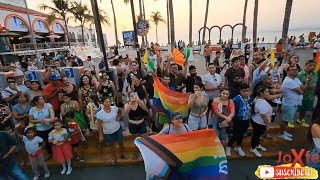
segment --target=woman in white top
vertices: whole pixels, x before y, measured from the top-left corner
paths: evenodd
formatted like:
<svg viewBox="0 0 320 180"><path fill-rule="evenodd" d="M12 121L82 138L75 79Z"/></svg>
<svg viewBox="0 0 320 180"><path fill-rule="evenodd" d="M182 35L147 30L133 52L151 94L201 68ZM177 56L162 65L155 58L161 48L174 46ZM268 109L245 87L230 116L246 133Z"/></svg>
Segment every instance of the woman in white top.
<svg viewBox="0 0 320 180"><path fill-rule="evenodd" d="M317 116L318 120L312 125L311 125L309 134L308 135L308 140L311 141L311 142L313 149L310 153L310 154L307 166L314 168L319 171L320 169L320 162L319 158L315 159L314 157L320 157L320 118L318 117Z"/></svg>
<svg viewBox="0 0 320 180"><path fill-rule="evenodd" d="M114 165L116 164L116 152L114 144L116 140L119 144L120 158L124 159L125 157L123 153L124 151L122 128L120 124L121 115L121 111L118 107L114 106L111 106L111 102L109 98L104 97L103 99L102 97L103 108L96 114L97 120L98 129L99 137L99 142L101 143L105 142L107 146L111 148L112 157L111 164Z"/></svg>
<svg viewBox="0 0 320 180"><path fill-rule="evenodd" d="M265 148L260 145L260 138L271 124L272 108L269 103L265 100L265 97L270 93L268 88L263 86L257 89L257 96L253 102L253 106L255 106L251 109L253 110L250 122L253 129L253 134L251 140L251 149L250 151L254 153L257 157L263 157L257 149L259 149L266 152L266 148Z"/></svg>

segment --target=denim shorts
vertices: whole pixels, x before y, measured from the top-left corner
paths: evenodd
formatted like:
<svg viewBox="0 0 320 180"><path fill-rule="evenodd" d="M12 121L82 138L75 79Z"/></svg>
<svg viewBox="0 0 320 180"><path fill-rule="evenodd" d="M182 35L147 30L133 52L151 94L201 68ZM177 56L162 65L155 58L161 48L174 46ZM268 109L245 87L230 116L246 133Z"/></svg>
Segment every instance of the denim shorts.
<svg viewBox="0 0 320 180"><path fill-rule="evenodd" d="M283 120L287 122L294 122L294 118L296 113L298 109L298 106L288 106L282 105L283 115Z"/></svg>
<svg viewBox="0 0 320 180"><path fill-rule="evenodd" d="M194 130L203 129L207 128L207 120L206 116L196 116L190 113L188 120L188 125L194 132Z"/></svg>
<svg viewBox="0 0 320 180"><path fill-rule="evenodd" d="M104 134L104 139L107 146L110 146L114 144L116 140L117 141L119 142L123 141L123 131L121 125L120 128L115 132L111 134Z"/></svg>
<svg viewBox="0 0 320 180"><path fill-rule="evenodd" d="M129 122L128 125L129 130L130 134L134 135L137 134L141 135L147 133L147 129L146 124L145 122L139 123L141 124L133 124Z"/></svg>

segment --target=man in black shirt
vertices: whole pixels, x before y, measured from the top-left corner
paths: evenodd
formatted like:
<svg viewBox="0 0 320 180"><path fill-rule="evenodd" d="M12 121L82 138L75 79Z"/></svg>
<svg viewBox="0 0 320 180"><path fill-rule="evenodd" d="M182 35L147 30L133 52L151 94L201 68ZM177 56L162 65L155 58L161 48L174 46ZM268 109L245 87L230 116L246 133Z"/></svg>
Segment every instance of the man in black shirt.
<svg viewBox="0 0 320 180"><path fill-rule="evenodd" d="M220 66L220 64L219 60L221 56L221 52L219 51L217 51L216 54L216 56L213 62L214 65L216 69L216 73L219 74L220 74L224 66Z"/></svg>
<svg viewBox="0 0 320 180"><path fill-rule="evenodd" d="M171 64L170 67L170 75L169 73L170 79L170 84L169 84L170 86L175 88L176 91L181 92L182 92L182 91L185 86L183 84L184 80L185 82L186 76L186 69L187 63L183 70L181 74L178 69L178 65L176 64Z"/></svg>
<svg viewBox="0 0 320 180"><path fill-rule="evenodd" d="M9 177L8 176L16 180L27 180L29 179L25 174L19 165L14 156L15 151L17 142L16 142L15 138L10 135L9 134L5 129L6 129L8 125L7 125L0 123L0 179L6 179Z"/></svg>
<svg viewBox="0 0 320 180"><path fill-rule="evenodd" d="M225 50L224 48L225 60L228 61L229 60L232 52L232 48L231 50L230 45L226 45Z"/></svg>
<svg viewBox="0 0 320 180"><path fill-rule="evenodd" d="M189 68L189 70L190 76L188 76L185 82L186 86L186 92L189 93L194 93L194 86L196 81L202 82L202 80L200 76L197 76L197 74L196 67L194 65L190 65Z"/></svg>
<svg viewBox="0 0 320 180"><path fill-rule="evenodd" d="M232 67L226 70L225 77L224 87L228 87L229 88L231 93L230 94L231 98L232 98L240 94L239 85L242 83L245 76L245 72L244 72L243 68L240 67L240 62L238 57L234 57L231 61L232 65Z"/></svg>

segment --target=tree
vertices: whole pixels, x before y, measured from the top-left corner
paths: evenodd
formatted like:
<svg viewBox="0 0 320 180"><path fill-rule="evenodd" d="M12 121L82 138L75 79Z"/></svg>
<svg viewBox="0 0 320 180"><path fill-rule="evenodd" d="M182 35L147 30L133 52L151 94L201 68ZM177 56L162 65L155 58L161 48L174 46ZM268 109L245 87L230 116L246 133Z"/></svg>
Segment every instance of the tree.
<svg viewBox="0 0 320 180"><path fill-rule="evenodd" d="M55 15L56 14L50 13L52 14L49 14L45 20L45 24L49 27L51 27L52 23L57 19Z"/></svg>
<svg viewBox="0 0 320 180"><path fill-rule="evenodd" d="M158 34L157 27L160 22L166 23L166 22L163 18L159 11L155 12L152 12L151 17L151 21L154 22L155 26L156 24L156 42L158 42Z"/></svg>
<svg viewBox="0 0 320 180"><path fill-rule="evenodd" d="M283 39L287 39L288 35L288 33L290 21L291 12L292 8L293 0L287 0L286 3L285 12L283 24L282 33L282 37Z"/></svg>
<svg viewBox="0 0 320 180"><path fill-rule="evenodd" d="M242 43L245 43L246 33L246 16L247 8L248 0L245 0L244 10L243 15L243 20L242 25L243 23L242 32Z"/></svg>
<svg viewBox="0 0 320 180"><path fill-rule="evenodd" d="M170 44L170 19L169 21L170 15L169 8L169 4L168 0L166 0L167 12L167 23L168 21L167 26L167 32L168 44Z"/></svg>
<svg viewBox="0 0 320 180"><path fill-rule="evenodd" d="M109 18L104 10L100 9L99 10L99 14L100 22L109 26L110 26L110 23ZM90 27L93 23L94 25L94 16L90 14L89 14L87 21L88 23L89 21Z"/></svg>
<svg viewBox="0 0 320 180"><path fill-rule="evenodd" d="M192 0L189 0L189 45L191 48L192 44Z"/></svg>
<svg viewBox="0 0 320 180"><path fill-rule="evenodd" d="M85 23L86 23L92 19L92 16L90 14L90 10L89 10L87 5L84 4L83 5L81 1L79 2L71 2L71 9L70 7L69 12L73 15L73 19L76 21L74 22L79 21L80 23L81 30L83 43L85 46L84 35L84 27Z"/></svg>
<svg viewBox="0 0 320 180"><path fill-rule="evenodd" d="M175 35L174 20L174 14L173 7L173 3L172 1L174 0L168 0L169 13L170 15L169 14L170 20L170 27L171 43L171 48L172 50L175 46Z"/></svg>
<svg viewBox="0 0 320 180"><path fill-rule="evenodd" d="M205 15L204 26L202 40L202 44L206 43L205 42L205 35L207 23L208 12L209 4L209 0L207 0L206 7L206 11Z"/></svg>
<svg viewBox="0 0 320 180"><path fill-rule="evenodd" d="M69 47L70 47L70 43L68 33L69 35L68 29L66 16L68 11L69 11L69 0L52 0L52 2L54 6L52 7L45 4L41 4L40 7L40 9L45 11L46 10L50 10L51 12L51 14L53 14L57 17L61 17L64 21L65 28L67 36L67 39Z"/></svg>
<svg viewBox="0 0 320 180"><path fill-rule="evenodd" d="M257 37L257 28L258 12L259 0L255 0L254 9L253 25L253 43L256 43Z"/></svg>
<svg viewBox="0 0 320 180"><path fill-rule="evenodd" d="M119 41L118 37L117 24L115 12L113 1L114 0L111 0L111 4L113 13L113 19L114 23L115 35L116 44L117 46Z"/></svg>

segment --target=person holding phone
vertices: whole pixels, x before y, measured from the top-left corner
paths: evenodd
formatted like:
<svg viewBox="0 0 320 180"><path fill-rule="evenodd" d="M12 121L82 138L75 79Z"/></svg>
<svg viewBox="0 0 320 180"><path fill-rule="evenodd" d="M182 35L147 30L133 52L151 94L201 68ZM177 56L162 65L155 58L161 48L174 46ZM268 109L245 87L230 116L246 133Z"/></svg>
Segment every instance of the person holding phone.
<svg viewBox="0 0 320 180"><path fill-rule="evenodd" d="M18 103L18 97L24 92L17 87L16 80L13 78L8 78L7 81L9 85L8 87L7 87L3 90L1 92L2 99L11 106L13 106Z"/></svg>

